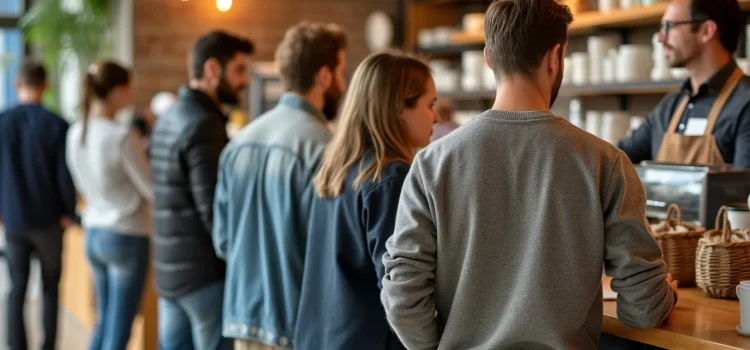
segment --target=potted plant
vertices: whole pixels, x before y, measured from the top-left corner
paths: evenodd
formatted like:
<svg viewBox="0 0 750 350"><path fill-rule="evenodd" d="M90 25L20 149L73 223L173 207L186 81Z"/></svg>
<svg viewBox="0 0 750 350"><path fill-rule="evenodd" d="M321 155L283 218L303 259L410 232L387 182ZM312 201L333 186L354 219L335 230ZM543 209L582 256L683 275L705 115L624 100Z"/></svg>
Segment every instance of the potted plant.
<svg viewBox="0 0 750 350"><path fill-rule="evenodd" d="M40 49L44 62L50 73L50 88L44 100L45 104L54 110L59 110L58 80L68 61L61 59L68 54L73 54L77 59L79 71L85 71L87 66L110 49L111 9L110 0L78 0L77 4L72 5L60 0L42 0L33 5L20 20L20 25L24 32L24 39L30 44Z"/></svg>

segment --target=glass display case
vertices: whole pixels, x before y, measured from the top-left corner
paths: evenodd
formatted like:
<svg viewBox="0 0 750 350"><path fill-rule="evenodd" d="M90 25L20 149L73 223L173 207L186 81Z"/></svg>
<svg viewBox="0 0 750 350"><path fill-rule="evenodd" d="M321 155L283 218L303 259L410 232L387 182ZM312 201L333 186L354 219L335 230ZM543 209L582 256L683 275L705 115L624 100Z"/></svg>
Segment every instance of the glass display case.
<svg viewBox="0 0 750 350"><path fill-rule="evenodd" d="M637 171L645 189L647 198L647 217L655 222L665 220L667 207L672 203L676 203L681 207L683 214L683 220L699 224L709 229L714 227L716 214L721 206L732 203L745 203L750 192L750 170L736 169L729 166L690 166L644 162L636 167Z"/></svg>

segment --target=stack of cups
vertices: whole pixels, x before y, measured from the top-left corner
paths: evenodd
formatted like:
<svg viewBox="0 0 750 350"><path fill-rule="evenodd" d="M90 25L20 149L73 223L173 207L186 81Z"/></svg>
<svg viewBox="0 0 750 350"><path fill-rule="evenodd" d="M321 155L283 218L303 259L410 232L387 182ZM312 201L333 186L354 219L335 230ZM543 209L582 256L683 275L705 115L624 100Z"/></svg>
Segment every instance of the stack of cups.
<svg viewBox="0 0 750 350"><path fill-rule="evenodd" d="M437 92L447 93L454 92L458 84L460 75L458 69L452 68L449 62L441 60L434 60L430 62L430 67L432 71Z"/></svg>
<svg viewBox="0 0 750 350"><path fill-rule="evenodd" d="M484 59L483 51L467 51L462 54L462 69L461 86L464 91L475 91L482 90L484 86L483 82L485 74L484 70L486 65Z"/></svg>
<svg viewBox="0 0 750 350"><path fill-rule="evenodd" d="M667 62L664 50L664 45L659 42L659 33L654 34L652 39L653 53L653 67L651 71L651 79L654 81L663 81L672 79L669 66Z"/></svg>
<svg viewBox="0 0 750 350"><path fill-rule="evenodd" d="M645 45L621 45L619 52L617 66L617 81L622 83L629 82L645 81L649 79L653 63L651 51L650 47Z"/></svg>
<svg viewBox="0 0 750 350"><path fill-rule="evenodd" d="M579 128L584 129L584 120L583 115L582 104L579 99L571 99L569 106L569 121L574 125Z"/></svg>
<svg viewBox="0 0 750 350"><path fill-rule="evenodd" d="M610 35L608 36L590 36L587 40L587 46L589 57L589 82L592 84L600 84L605 81L604 65L610 51L610 50L615 49L620 45L621 41L620 37L616 35Z"/></svg>
<svg viewBox="0 0 750 350"><path fill-rule="evenodd" d="M484 90L489 91L495 91L496 89L496 78L494 74L494 71L485 64L484 67L483 82L483 86Z"/></svg>
<svg viewBox="0 0 750 350"><path fill-rule="evenodd" d="M573 66L572 59L569 57L565 57L564 60L564 66L562 82L563 85L567 85L572 84L573 80Z"/></svg>
<svg viewBox="0 0 750 350"><path fill-rule="evenodd" d="M614 145L616 144L626 136L630 127L630 114L624 111L609 111L603 113L601 122L600 137L606 141Z"/></svg>
<svg viewBox="0 0 750 350"><path fill-rule="evenodd" d="M617 9L619 4L619 0L598 0L598 3L599 11L603 13L607 13Z"/></svg>
<svg viewBox="0 0 750 350"><path fill-rule="evenodd" d="M617 70L617 65L618 55L616 49L611 49L608 54L603 61L603 83L612 83L616 82Z"/></svg>
<svg viewBox="0 0 750 350"><path fill-rule="evenodd" d="M587 111L585 118L585 130L593 135L599 137L601 134L601 116L602 118L601 112L597 111Z"/></svg>
<svg viewBox="0 0 750 350"><path fill-rule="evenodd" d="M584 85L588 83L589 64L588 59L588 53L573 53L571 56L573 72L572 73L572 83L575 85Z"/></svg>
<svg viewBox="0 0 750 350"><path fill-rule="evenodd" d="M738 332L743 335L750 335L750 281L740 281L740 284L736 286L736 293L739 300L740 306L740 324L736 326Z"/></svg>
<svg viewBox="0 0 750 350"><path fill-rule="evenodd" d="M636 7L640 5L639 2L639 0L620 0L620 8L625 9Z"/></svg>

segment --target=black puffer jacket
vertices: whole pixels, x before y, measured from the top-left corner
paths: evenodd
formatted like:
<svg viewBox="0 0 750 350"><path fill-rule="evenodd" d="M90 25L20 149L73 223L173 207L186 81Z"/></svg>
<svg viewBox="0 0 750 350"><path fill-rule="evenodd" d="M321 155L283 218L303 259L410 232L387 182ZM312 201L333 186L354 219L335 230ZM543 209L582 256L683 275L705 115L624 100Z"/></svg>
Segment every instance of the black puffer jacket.
<svg viewBox="0 0 750 350"><path fill-rule="evenodd" d="M213 204L219 158L221 152L228 142L225 126L226 118L218 106L210 97L198 90L182 87L179 92L179 98L175 105L162 117L157 120L151 139L150 155L154 184L155 195L153 208L154 228L154 264L157 292L163 297L178 298L213 282L224 281L226 264L216 256L211 239Z"/></svg>

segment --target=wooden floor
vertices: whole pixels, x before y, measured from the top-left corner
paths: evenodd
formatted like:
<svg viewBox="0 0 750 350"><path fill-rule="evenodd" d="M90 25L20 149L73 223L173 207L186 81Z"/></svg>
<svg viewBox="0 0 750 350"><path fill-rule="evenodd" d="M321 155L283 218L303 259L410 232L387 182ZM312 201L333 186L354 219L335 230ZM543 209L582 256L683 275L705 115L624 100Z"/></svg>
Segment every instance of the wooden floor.
<svg viewBox="0 0 750 350"><path fill-rule="evenodd" d="M27 295L26 312L26 327L30 344L28 349L39 349L41 345L43 332L41 321L41 292L38 266L34 261L32 268ZM77 320L66 313L61 306L60 310L57 348L65 350L82 349L88 349L89 333ZM6 325L7 311L7 298L10 286L7 265L5 258L0 256L0 349L7 349ZM4 249L4 237L0 231L0 250Z"/></svg>

